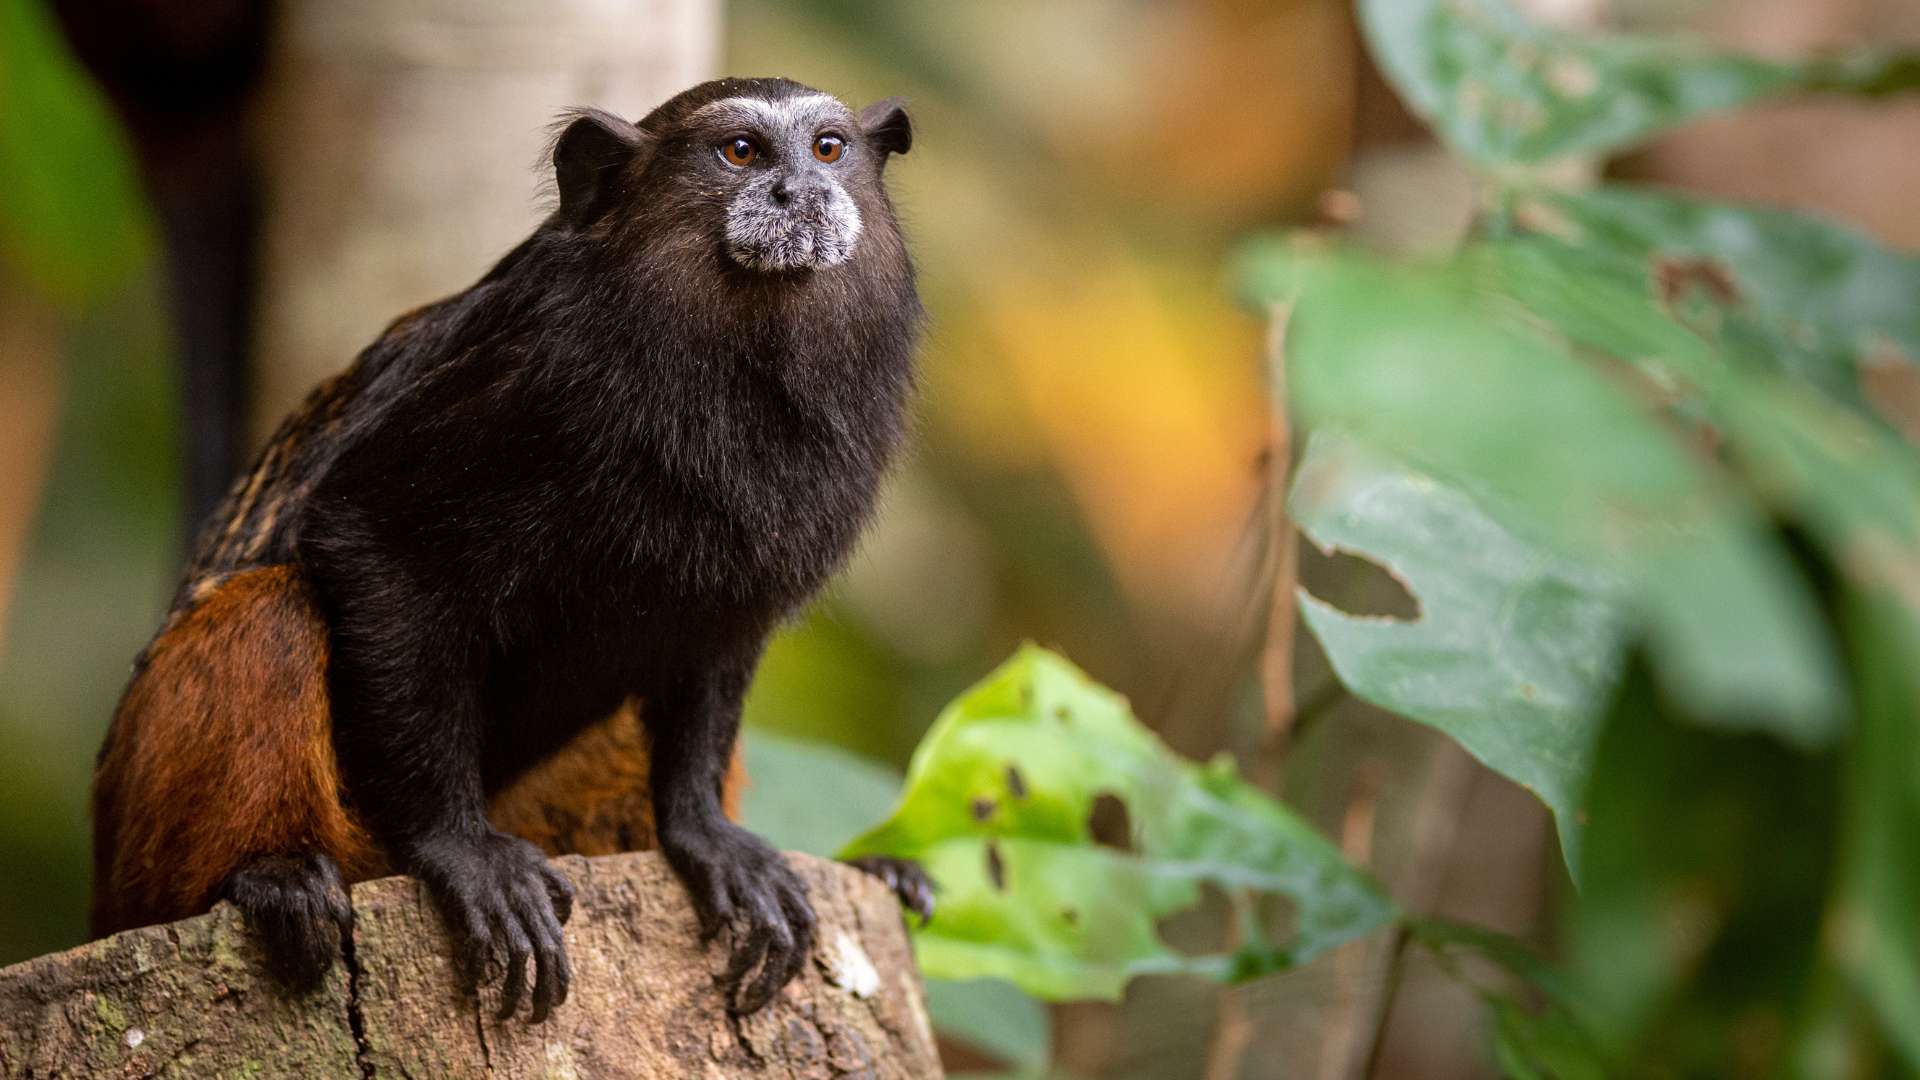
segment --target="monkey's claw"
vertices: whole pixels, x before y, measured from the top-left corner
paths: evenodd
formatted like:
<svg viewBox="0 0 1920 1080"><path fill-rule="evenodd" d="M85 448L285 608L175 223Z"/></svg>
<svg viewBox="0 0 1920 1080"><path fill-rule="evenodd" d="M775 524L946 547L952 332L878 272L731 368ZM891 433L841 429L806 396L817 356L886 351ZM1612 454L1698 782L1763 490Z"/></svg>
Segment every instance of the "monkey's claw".
<svg viewBox="0 0 1920 1080"><path fill-rule="evenodd" d="M710 941L726 930L732 955L720 982L734 1012L743 1015L759 1011L802 970L811 952L816 920L804 881L768 844L734 824L723 822L701 830L701 838L662 836L662 849L687 885L701 925L703 939Z"/></svg>
<svg viewBox="0 0 1920 1080"><path fill-rule="evenodd" d="M496 952L506 957L500 1018L513 1016L525 995L529 960L535 966L529 1020L538 1024L569 997L571 972L561 927L570 918L573 894L571 883L531 843L495 832L477 839L431 841L415 852L415 872L433 891L456 941L464 977L475 987L482 981Z"/></svg>
<svg viewBox="0 0 1920 1080"><path fill-rule="evenodd" d="M923 926L930 922L936 905L934 884L919 865L913 861L882 856L866 856L847 860L847 864L878 879L891 889L904 907L918 915Z"/></svg>

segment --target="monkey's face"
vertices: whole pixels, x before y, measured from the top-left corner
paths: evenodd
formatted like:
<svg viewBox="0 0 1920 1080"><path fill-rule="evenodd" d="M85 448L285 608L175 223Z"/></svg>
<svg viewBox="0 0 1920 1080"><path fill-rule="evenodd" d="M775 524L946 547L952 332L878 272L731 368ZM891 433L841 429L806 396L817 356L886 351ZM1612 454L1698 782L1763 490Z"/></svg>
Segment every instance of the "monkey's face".
<svg viewBox="0 0 1920 1080"><path fill-rule="evenodd" d="M689 114L684 146L690 168L703 174L701 186L719 195L725 218L720 225L727 256L744 268L775 273L832 267L849 260L860 242L860 207L847 189L875 172L851 111L825 94L797 94L783 98L720 98Z"/></svg>
<svg viewBox="0 0 1920 1080"><path fill-rule="evenodd" d="M826 95L808 94L771 101L754 98L726 98L701 108L693 119L708 137L694 136L695 152L705 148L708 160L700 163L724 195L724 247L733 261L750 270L785 272L823 268L843 264L854 254L863 230L862 212L847 188L873 172L854 117L839 101Z"/></svg>
<svg viewBox="0 0 1920 1080"><path fill-rule="evenodd" d="M732 264L756 273L789 274L833 268L853 260L876 228L889 233L893 220L881 179L887 157L911 148L911 124L898 100L883 101L856 115L834 97L783 79L728 80L705 83L673 98L636 125L593 110L582 110L558 140L554 151L562 218L583 229L602 217L625 218L653 252L690 252L711 244Z"/></svg>

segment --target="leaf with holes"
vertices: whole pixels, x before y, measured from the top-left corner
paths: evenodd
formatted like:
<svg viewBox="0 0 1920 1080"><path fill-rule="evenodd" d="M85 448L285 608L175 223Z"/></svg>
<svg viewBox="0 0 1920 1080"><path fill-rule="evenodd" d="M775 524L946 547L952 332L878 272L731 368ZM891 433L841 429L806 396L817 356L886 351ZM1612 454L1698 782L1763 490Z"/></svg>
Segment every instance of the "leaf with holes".
<svg viewBox="0 0 1920 1080"><path fill-rule="evenodd" d="M1796 92L1835 91L1874 95L1920 88L1920 57L1907 53L1877 52L1799 61L1778 61L1727 53L1702 44L1673 39L1569 32L1533 25L1506 0L1362 0L1359 12L1373 57L1410 106L1459 152L1485 163L1528 163L1579 152L1596 153L1625 147L1698 116Z"/></svg>
<svg viewBox="0 0 1920 1080"><path fill-rule="evenodd" d="M1511 212L1516 223L1541 238L1565 246L1568 258L1579 259L1582 275L1605 274L1658 300L1669 313L1711 341L1721 342L1761 364L1817 386L1850 405L1862 408L1861 373L1866 366L1920 364L1920 258L1887 250L1864 233L1808 215L1766 207L1731 205L1668 192L1615 185L1577 193L1538 191L1517 195Z"/></svg>
<svg viewBox="0 0 1920 1080"><path fill-rule="evenodd" d="M1598 729L1618 667L1626 625L1623 584L1618 577L1560 555L1513 532L1467 495L1326 430L1312 435L1288 502L1295 523L1322 549L1354 553L1378 563L1400 580L1420 605L1413 621L1350 615L1302 591L1301 614L1342 681L1358 697L1447 733L1489 767L1526 787L1553 811L1568 869L1577 869L1584 786Z"/></svg>
<svg viewBox="0 0 1920 1080"><path fill-rule="evenodd" d="M1556 327L1574 345L1630 360L1730 452L1726 455L1753 494L1775 517L1801 525L1841 574L1862 590L1894 598L1920 619L1920 500L1920 452L1891 431L1780 373L1733 362L1712 344L1667 318L1647 293L1592 271L1590 260L1578 251L1553 242L1520 239L1466 253L1489 286Z"/></svg>
<svg viewBox="0 0 1920 1080"><path fill-rule="evenodd" d="M1243 279L1256 302L1291 302L1285 345L1290 402L1308 429L1334 428L1451 485L1467 490L1511 531L1620 578L1634 633L1648 640L1664 684L1703 722L1762 728L1807 746L1828 744L1838 733L1844 690L1812 596L1757 505L1715 462L1695 454L1650 407L1627 366L1576 351L1559 328L1513 300L1514 281L1473 253L1447 261L1391 264L1314 245L1283 242L1254 249L1245 260ZM1627 303L1613 295L1595 305Z"/></svg>
<svg viewBox="0 0 1920 1080"><path fill-rule="evenodd" d="M904 795L891 818L850 845L843 856L881 854L919 860L939 886L939 913L916 937L919 963L928 975L947 978L999 977L1047 999L1118 998L1130 977L1147 973L1183 973L1236 982L1297 964L1383 925L1397 914L1390 900L1309 825L1238 776L1225 760L1203 767L1177 757L1133 717L1126 702L1053 653L1030 645L945 710L912 759ZM1174 953L1156 934L1158 921L1198 904L1205 883L1288 898L1295 907L1290 932L1280 941L1250 940L1233 954L1190 956ZM1119 845L1097 843L1091 819L1103 795L1119 800L1128 821Z"/></svg>

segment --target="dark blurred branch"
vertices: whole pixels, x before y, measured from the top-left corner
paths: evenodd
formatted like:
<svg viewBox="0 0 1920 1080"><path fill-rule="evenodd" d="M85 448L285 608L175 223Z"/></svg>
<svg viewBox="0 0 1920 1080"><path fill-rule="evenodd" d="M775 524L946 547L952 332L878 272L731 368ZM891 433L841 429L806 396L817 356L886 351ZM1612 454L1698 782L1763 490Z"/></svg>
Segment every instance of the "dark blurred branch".
<svg viewBox="0 0 1920 1080"><path fill-rule="evenodd" d="M169 306L179 349L181 435L184 442L186 532L191 533L223 494L246 452L246 415L258 200L257 168L249 115L264 64L273 7L264 0L206 0L185 4L145 0L54 0L53 6L78 57L107 92L135 145L147 190L161 229Z"/></svg>

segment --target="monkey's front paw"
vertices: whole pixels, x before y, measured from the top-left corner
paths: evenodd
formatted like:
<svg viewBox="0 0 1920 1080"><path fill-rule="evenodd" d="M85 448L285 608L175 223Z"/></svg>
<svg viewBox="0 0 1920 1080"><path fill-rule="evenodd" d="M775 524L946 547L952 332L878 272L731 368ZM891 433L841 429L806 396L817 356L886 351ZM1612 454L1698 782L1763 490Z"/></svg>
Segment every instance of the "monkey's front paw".
<svg viewBox="0 0 1920 1080"><path fill-rule="evenodd" d="M690 835L661 835L662 849L688 887L706 940L711 941L724 929L728 932L731 958L721 981L734 1011L743 1015L759 1011L802 970L811 950L816 918L804 882L773 848L741 827L724 822ZM759 974L749 983L746 979L757 967Z"/></svg>
<svg viewBox="0 0 1920 1080"><path fill-rule="evenodd" d="M568 996L571 974L561 927L570 917L574 890L567 878L548 864L542 852L524 840L493 832L483 836L431 840L414 849L414 871L432 890L459 948L464 976L477 987L495 953L505 952L506 966L500 1017L510 1017L517 1011L526 987L528 960L535 964L530 1021L539 1023Z"/></svg>

